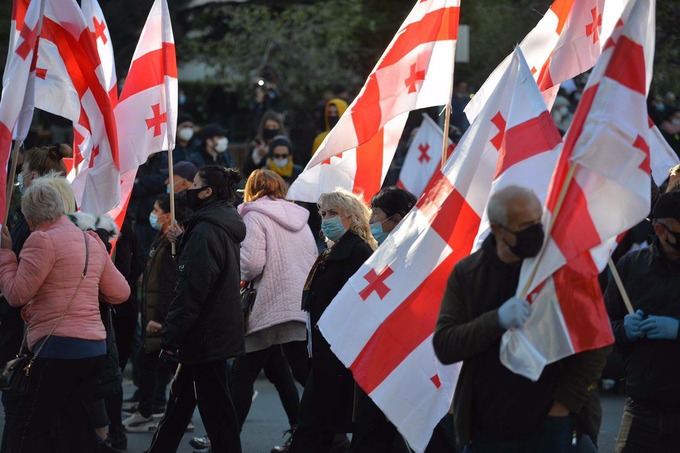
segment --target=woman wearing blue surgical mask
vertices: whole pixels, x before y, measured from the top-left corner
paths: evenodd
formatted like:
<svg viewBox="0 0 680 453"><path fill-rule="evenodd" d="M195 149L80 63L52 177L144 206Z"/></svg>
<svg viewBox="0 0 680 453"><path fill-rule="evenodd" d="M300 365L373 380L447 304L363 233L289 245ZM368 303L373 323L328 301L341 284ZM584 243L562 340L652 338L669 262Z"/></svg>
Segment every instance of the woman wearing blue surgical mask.
<svg viewBox="0 0 680 453"><path fill-rule="evenodd" d="M303 291L302 306L308 313L308 348L311 357L309 374L300 405L298 416L298 426L293 436L290 452L330 452L335 434L350 432L351 426L354 389L354 382L351 372L345 368L335 355L317 327L318 322L325 310L347 281L371 255L377 244L370 233L368 209L357 195L342 189L320 195L318 204L322 220L322 230L330 246L317 259L309 274Z"/></svg>
<svg viewBox="0 0 680 453"><path fill-rule="evenodd" d="M384 188L371 199L371 214L370 221L371 233L378 243L382 244L389 234L395 229L397 225L415 205L417 200L415 196L406 190L393 186Z"/></svg>

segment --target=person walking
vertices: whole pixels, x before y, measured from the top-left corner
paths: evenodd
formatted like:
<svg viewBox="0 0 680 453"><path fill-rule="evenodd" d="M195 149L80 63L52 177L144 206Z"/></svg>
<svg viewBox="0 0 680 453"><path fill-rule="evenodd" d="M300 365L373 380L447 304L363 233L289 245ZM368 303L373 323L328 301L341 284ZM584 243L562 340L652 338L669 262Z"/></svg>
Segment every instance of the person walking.
<svg viewBox="0 0 680 453"><path fill-rule="evenodd" d="M173 299L170 305L161 336L161 354L164 359L180 362L172 384L166 411L160 422L147 452L163 453L176 451L197 404L214 453L239 453L241 449L238 421L230 393L227 378L227 359L245 353L244 327L240 301L240 244L246 236L245 225L233 205L236 198L236 185L240 179L239 171L215 165L207 165L199 169L190 188L186 192L188 207L194 212L185 222L186 231L179 237L178 266L179 273Z"/></svg>

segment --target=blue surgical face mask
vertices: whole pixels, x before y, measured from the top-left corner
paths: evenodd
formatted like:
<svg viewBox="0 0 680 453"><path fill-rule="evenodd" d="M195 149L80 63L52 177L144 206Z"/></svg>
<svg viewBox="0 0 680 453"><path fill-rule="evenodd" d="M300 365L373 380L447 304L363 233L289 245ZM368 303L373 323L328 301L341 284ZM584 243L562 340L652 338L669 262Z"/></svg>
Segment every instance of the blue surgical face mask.
<svg viewBox="0 0 680 453"><path fill-rule="evenodd" d="M383 231L382 224L385 221L381 222L378 222L370 224L371 232L373 236L378 243L378 244L382 244L387 237L388 233Z"/></svg>
<svg viewBox="0 0 680 453"><path fill-rule="evenodd" d="M155 213L151 212L149 216L149 222L151 227L156 230L161 230L161 223L160 225L158 221L158 217Z"/></svg>
<svg viewBox="0 0 680 453"><path fill-rule="evenodd" d="M166 191L168 194L171 193L171 186L172 185L168 184L166 186Z"/></svg>
<svg viewBox="0 0 680 453"><path fill-rule="evenodd" d="M321 227L324 235L328 239L335 242L344 234L347 230L343 225L341 220L339 216L338 216L323 220Z"/></svg>

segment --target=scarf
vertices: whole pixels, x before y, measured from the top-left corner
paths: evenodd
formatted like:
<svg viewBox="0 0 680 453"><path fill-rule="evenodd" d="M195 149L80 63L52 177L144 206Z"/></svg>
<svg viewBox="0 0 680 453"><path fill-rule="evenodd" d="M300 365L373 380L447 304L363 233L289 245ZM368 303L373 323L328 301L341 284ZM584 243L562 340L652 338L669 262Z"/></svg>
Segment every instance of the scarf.
<svg viewBox="0 0 680 453"><path fill-rule="evenodd" d="M292 156L289 156L287 165L284 167L280 167L274 164L273 159L267 159L267 166L269 170L273 171L283 178L288 178L292 176L293 172L294 165Z"/></svg>

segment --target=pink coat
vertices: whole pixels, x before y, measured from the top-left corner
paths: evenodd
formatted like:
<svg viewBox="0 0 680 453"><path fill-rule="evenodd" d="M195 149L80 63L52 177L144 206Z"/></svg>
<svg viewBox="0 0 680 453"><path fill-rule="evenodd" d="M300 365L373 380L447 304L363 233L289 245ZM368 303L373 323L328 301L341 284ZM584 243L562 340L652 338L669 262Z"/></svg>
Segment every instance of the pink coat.
<svg viewBox="0 0 680 453"><path fill-rule="evenodd" d="M54 223L38 227L27 239L20 253L18 262L15 254L10 250L0 249L0 289L12 307L23 306L22 317L29 327L27 338L29 349L40 339L48 335L74 295L85 264L85 241L83 232L64 215ZM87 237L89 244L89 263L87 275L70 310L54 333L59 336L92 340L104 340L106 336L99 309L99 297L112 304L122 303L129 298L130 289L124 277L118 272L107 253L104 245L94 233L88 233Z"/></svg>
<svg viewBox="0 0 680 453"><path fill-rule="evenodd" d="M250 334L281 323L292 321L306 322L306 314L301 309L302 290L308 274L318 255L316 244L307 223L309 211L289 201L278 199L261 198L256 201L242 204L238 209L246 225L246 237L241 246L241 279L246 282L255 279L257 294L245 333Z"/></svg>

